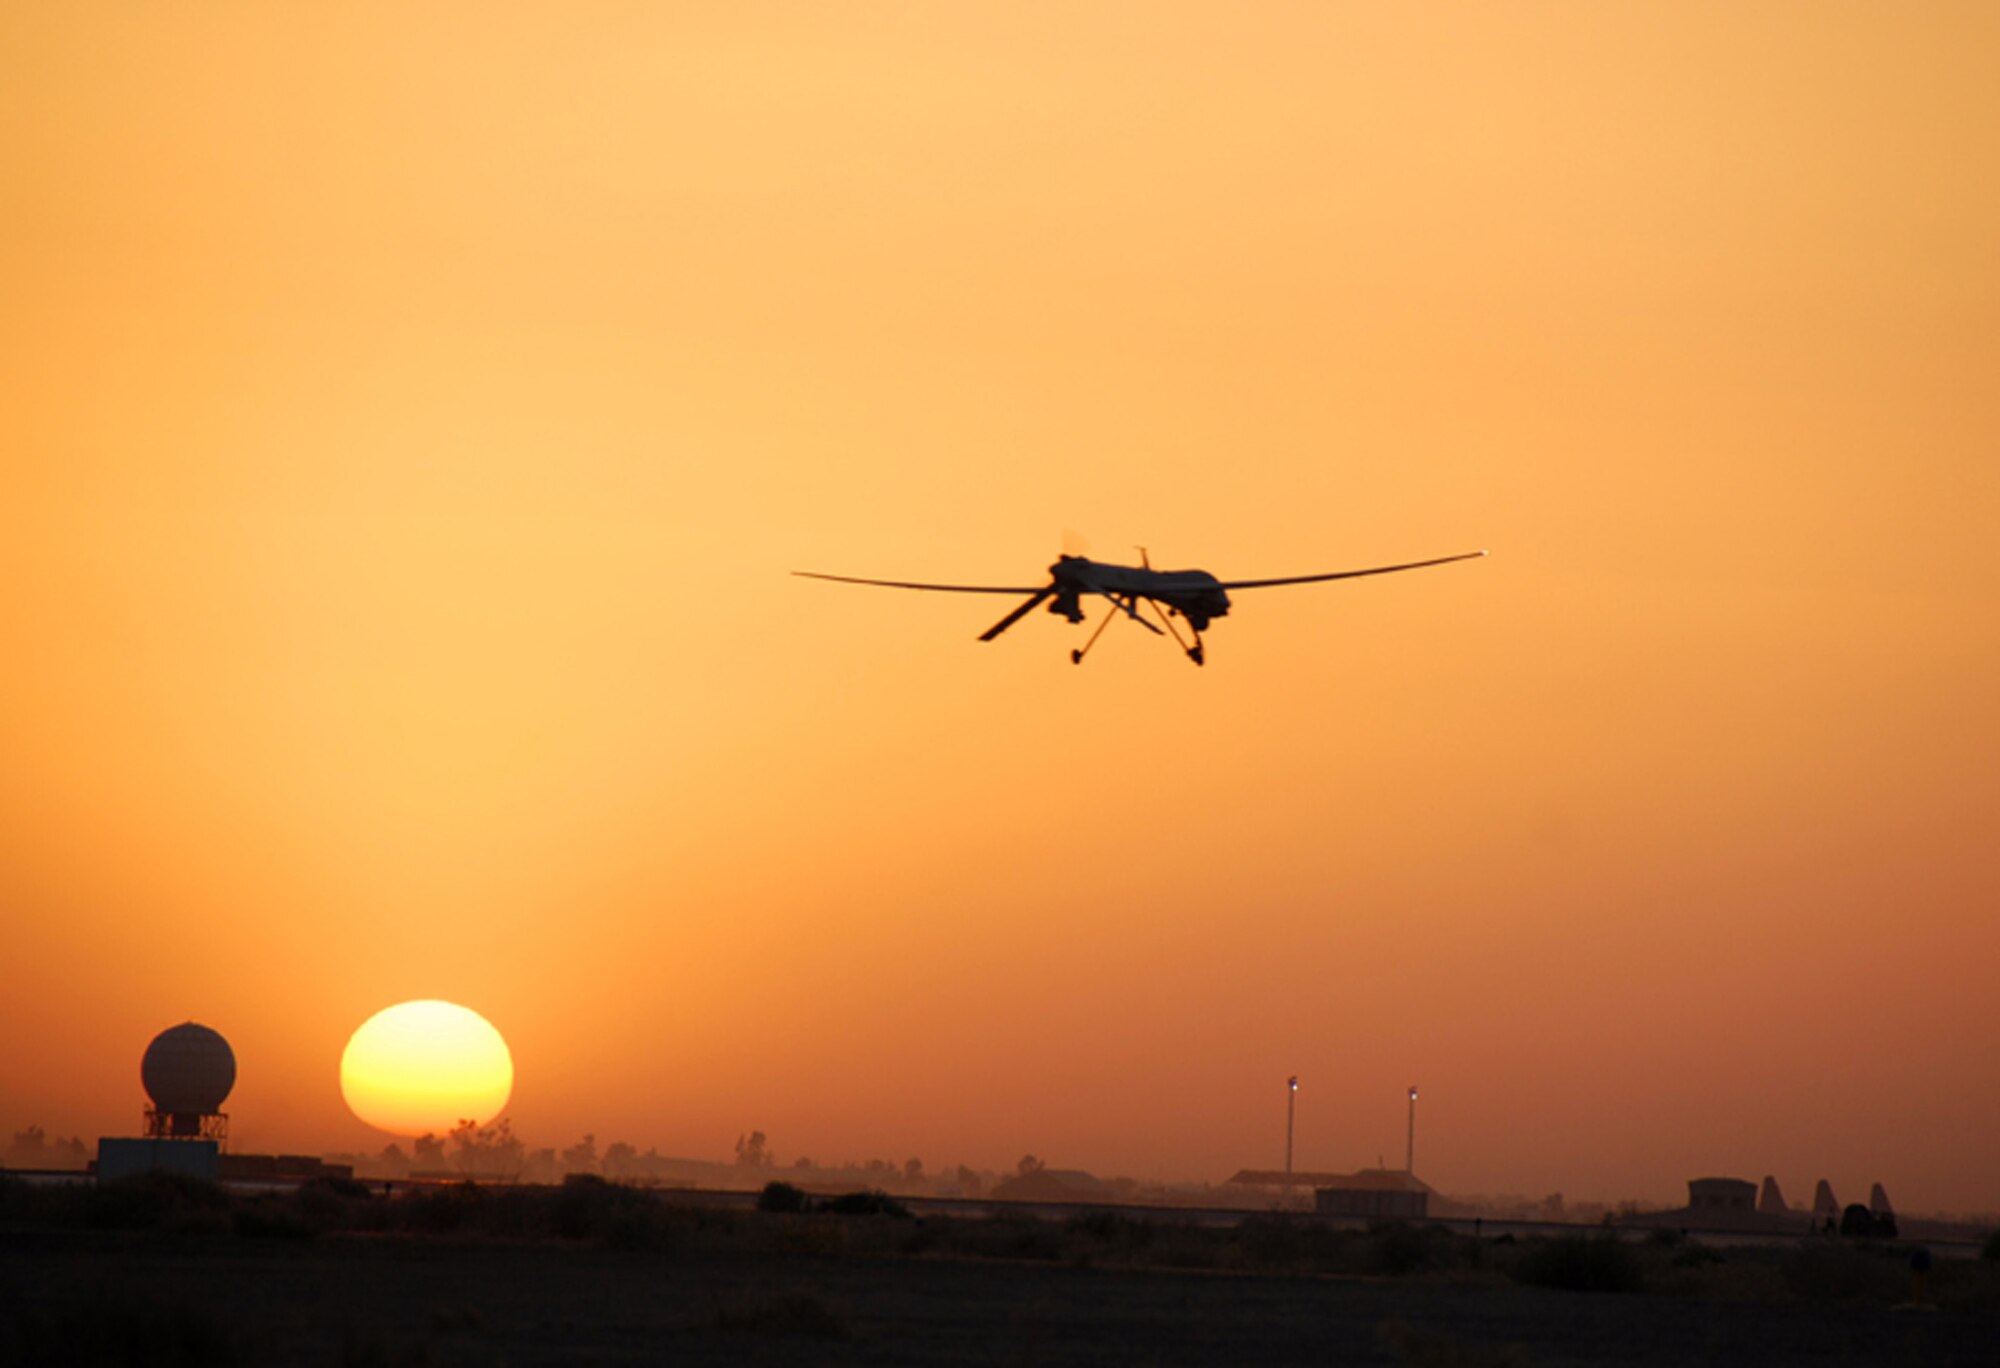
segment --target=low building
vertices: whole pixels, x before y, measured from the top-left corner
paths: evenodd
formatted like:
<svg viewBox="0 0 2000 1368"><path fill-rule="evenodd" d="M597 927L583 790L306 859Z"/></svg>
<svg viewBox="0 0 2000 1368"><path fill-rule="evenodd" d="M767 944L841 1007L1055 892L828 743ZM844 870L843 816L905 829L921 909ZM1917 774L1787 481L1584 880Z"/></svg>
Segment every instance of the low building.
<svg viewBox="0 0 2000 1368"><path fill-rule="evenodd" d="M1116 1200L1116 1195L1104 1182L1086 1171L1040 1168L1008 1177L995 1185L989 1194L993 1199L1005 1201L1080 1204L1106 1203Z"/></svg>
<svg viewBox="0 0 2000 1368"><path fill-rule="evenodd" d="M94 1171L99 1181L111 1181L150 1172L167 1172L210 1181L218 1177L219 1144L213 1139L100 1138Z"/></svg>
<svg viewBox="0 0 2000 1368"><path fill-rule="evenodd" d="M1339 1176L1334 1181L1314 1189L1315 1210L1318 1215L1381 1220L1422 1220L1427 1218L1432 1190L1410 1172L1377 1168Z"/></svg>
<svg viewBox="0 0 2000 1368"><path fill-rule="evenodd" d="M353 1177L353 1164L329 1163L314 1156L287 1155L225 1154L220 1157L217 1177L224 1182L272 1182L279 1183L306 1182L321 1179L345 1179Z"/></svg>
<svg viewBox="0 0 2000 1368"><path fill-rule="evenodd" d="M1749 1213L1757 1209L1758 1185L1746 1180L1727 1178L1703 1178L1689 1180L1689 1199L1687 1209L1693 1212Z"/></svg>

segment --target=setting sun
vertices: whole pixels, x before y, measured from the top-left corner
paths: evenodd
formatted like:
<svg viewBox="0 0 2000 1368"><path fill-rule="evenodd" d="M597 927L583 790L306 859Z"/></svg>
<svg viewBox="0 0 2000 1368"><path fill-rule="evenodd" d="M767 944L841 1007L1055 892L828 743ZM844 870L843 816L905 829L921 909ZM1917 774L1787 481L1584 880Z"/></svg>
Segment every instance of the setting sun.
<svg viewBox="0 0 2000 1368"><path fill-rule="evenodd" d="M442 1134L467 1118L483 1125L496 1117L505 1106L512 1092L513 1068L510 1053L500 1033L478 1013L453 1003L420 999L387 1008L367 1020L350 1038L341 1061L341 1086L346 1102L358 1118L377 1128L401 1135Z"/></svg>

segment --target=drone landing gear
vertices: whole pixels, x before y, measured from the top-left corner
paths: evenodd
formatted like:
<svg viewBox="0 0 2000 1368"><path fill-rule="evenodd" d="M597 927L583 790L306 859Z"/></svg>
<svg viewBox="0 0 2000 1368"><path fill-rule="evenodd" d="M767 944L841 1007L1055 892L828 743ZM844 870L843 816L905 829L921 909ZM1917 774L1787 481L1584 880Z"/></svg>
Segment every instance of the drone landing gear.
<svg viewBox="0 0 2000 1368"><path fill-rule="evenodd" d="M1118 615L1116 608L1107 613L1090 637L1082 649L1073 649L1070 653L1073 664L1080 665L1087 654L1101 636L1106 628Z"/></svg>
<svg viewBox="0 0 2000 1368"><path fill-rule="evenodd" d="M1084 646L1070 652L1072 664L1080 665L1109 625L1121 613L1156 635L1170 635L1197 667L1205 664L1205 651L1199 628L1190 622L1192 642L1183 639L1171 620L1179 614L1173 609L1156 603L1152 604L1165 626L1165 632L1139 611L1142 600L1135 597L1122 599L1106 594L1113 608L1099 623Z"/></svg>
<svg viewBox="0 0 2000 1368"><path fill-rule="evenodd" d="M1205 664L1205 649L1201 639L1200 630L1190 621L1190 629L1193 639L1192 644L1183 640L1173 622L1174 617L1179 616L1175 609L1155 604L1156 610L1159 611L1169 633L1192 662L1198 667Z"/></svg>
<svg viewBox="0 0 2000 1368"><path fill-rule="evenodd" d="M1129 617L1143 627L1157 635L1161 634L1160 629L1137 611L1138 599L1129 597L1123 599L1107 592L1105 596L1111 605L1111 609L1101 621L1083 648L1071 650L1072 664L1080 664L1111 622L1121 614Z"/></svg>

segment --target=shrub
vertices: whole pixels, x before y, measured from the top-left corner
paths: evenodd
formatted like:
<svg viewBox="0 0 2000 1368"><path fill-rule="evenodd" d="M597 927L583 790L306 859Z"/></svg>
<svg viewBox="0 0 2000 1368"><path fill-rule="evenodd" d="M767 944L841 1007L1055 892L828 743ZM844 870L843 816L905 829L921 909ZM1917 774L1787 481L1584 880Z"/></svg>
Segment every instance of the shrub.
<svg viewBox="0 0 2000 1368"><path fill-rule="evenodd" d="M1403 1276L1450 1266L1455 1260L1452 1235L1444 1230L1419 1230L1402 1222L1370 1228L1369 1272L1389 1276Z"/></svg>
<svg viewBox="0 0 2000 1368"><path fill-rule="evenodd" d="M485 1195L476 1184L465 1182L445 1187L414 1190L400 1200L398 1214L404 1229L429 1234L451 1234L475 1223L486 1200Z"/></svg>
<svg viewBox="0 0 2000 1368"><path fill-rule="evenodd" d="M1907 1270L1905 1261L1884 1250L1821 1243L1788 1251L1779 1268L1791 1294L1806 1301L1862 1301L1895 1302L1907 1289Z"/></svg>
<svg viewBox="0 0 2000 1368"><path fill-rule="evenodd" d="M1614 1234L1589 1237L1575 1236L1533 1241L1523 1245L1511 1273L1515 1279L1532 1285L1580 1291L1621 1292L1636 1291L1642 1283L1641 1265L1633 1250Z"/></svg>
<svg viewBox="0 0 2000 1368"><path fill-rule="evenodd" d="M2000 1261L2000 1229L1996 1229L1987 1237L1982 1250L1982 1258L1989 1261Z"/></svg>
<svg viewBox="0 0 2000 1368"><path fill-rule="evenodd" d="M782 1181L773 1181L766 1184L757 1201L757 1209L764 1212L797 1213L809 1210L811 1204L808 1195L798 1187Z"/></svg>
<svg viewBox="0 0 2000 1368"><path fill-rule="evenodd" d="M1244 1262L1250 1267L1272 1269L1298 1267L1308 1262L1310 1233L1304 1222L1281 1215L1247 1217L1237 1225L1236 1234Z"/></svg>
<svg viewBox="0 0 2000 1368"><path fill-rule="evenodd" d="M251 1238L305 1239L320 1233L316 1225L292 1205L276 1198L238 1204L231 1216L231 1225L236 1235Z"/></svg>
<svg viewBox="0 0 2000 1368"><path fill-rule="evenodd" d="M1852 1203L1844 1209L1839 1228L1840 1234L1845 1237L1895 1239L1899 1231L1892 1213L1874 1213L1867 1206Z"/></svg>
<svg viewBox="0 0 2000 1368"><path fill-rule="evenodd" d="M1722 1252L1712 1247L1695 1243L1688 1243L1675 1251L1671 1261L1674 1267L1698 1267L1725 1262L1725 1257Z"/></svg>
<svg viewBox="0 0 2000 1368"><path fill-rule="evenodd" d="M882 1215L905 1219L915 1219L908 1208L891 1196L879 1191L865 1191L842 1195L823 1202L820 1210L837 1215Z"/></svg>
<svg viewBox="0 0 2000 1368"><path fill-rule="evenodd" d="M168 1172L150 1172L95 1185L86 1196L86 1221L94 1227L112 1229L146 1229L169 1228L187 1231L227 1229L230 1198L216 1183Z"/></svg>
<svg viewBox="0 0 2000 1368"><path fill-rule="evenodd" d="M1049 1222L1027 1217L997 1216L993 1218L956 1223L951 1237L954 1251L968 1257L1048 1261L1061 1260L1067 1253L1062 1233Z"/></svg>
<svg viewBox="0 0 2000 1368"><path fill-rule="evenodd" d="M673 1243L678 1234L677 1223L657 1196L632 1187L609 1182L595 1175L572 1174L554 1196L550 1220L555 1234L564 1239L599 1241L616 1249L662 1249ZM523 1212L524 1219L532 1225L536 1212ZM531 1201L536 1194L520 1194Z"/></svg>
<svg viewBox="0 0 2000 1368"><path fill-rule="evenodd" d="M1134 1219L1114 1212L1100 1211L1077 1216L1070 1221L1068 1227L1071 1233L1096 1243L1127 1249L1144 1248L1153 1242L1157 1230L1149 1219Z"/></svg>

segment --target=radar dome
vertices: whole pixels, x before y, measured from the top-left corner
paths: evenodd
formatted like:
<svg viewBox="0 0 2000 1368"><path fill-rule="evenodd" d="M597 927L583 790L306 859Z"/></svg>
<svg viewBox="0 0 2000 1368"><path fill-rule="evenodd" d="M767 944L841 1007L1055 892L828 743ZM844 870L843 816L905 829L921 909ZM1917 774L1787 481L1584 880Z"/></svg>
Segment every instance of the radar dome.
<svg viewBox="0 0 2000 1368"><path fill-rule="evenodd" d="M144 1088L161 1114L218 1113L236 1079L236 1064L232 1050L224 1038L214 1030L191 1021L161 1032L145 1051L141 1071Z"/></svg>

